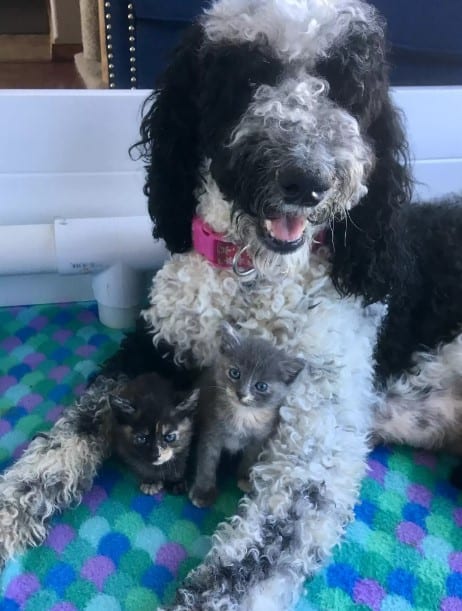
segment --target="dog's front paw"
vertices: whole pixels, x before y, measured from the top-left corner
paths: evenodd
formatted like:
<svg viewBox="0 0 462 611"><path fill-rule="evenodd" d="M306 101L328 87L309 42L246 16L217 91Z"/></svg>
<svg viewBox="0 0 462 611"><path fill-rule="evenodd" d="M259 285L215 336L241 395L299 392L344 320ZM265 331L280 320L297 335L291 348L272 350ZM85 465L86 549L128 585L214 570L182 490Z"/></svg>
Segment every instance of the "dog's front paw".
<svg viewBox="0 0 462 611"><path fill-rule="evenodd" d="M157 481L159 482L142 482L140 485L140 489L144 494L153 496L160 492L163 488L163 482Z"/></svg>
<svg viewBox="0 0 462 611"><path fill-rule="evenodd" d="M207 507L213 504L217 497L218 492L215 486L206 490L200 488L194 485L189 492L189 498L194 506L201 508Z"/></svg>

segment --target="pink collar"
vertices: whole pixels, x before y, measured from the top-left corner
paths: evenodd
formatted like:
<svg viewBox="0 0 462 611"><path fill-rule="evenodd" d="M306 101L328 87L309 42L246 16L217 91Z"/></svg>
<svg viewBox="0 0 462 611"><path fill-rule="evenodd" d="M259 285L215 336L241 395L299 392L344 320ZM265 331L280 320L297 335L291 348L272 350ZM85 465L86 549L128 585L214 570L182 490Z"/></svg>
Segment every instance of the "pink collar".
<svg viewBox="0 0 462 611"><path fill-rule="evenodd" d="M233 268L233 263L237 264L242 271L253 270L252 260L246 251L243 251L241 246L229 241L224 241L224 234L216 232L198 216L194 216L192 224L192 237L194 250L202 255L217 268L224 269L228 269ZM242 251L237 262L236 263L235 258L239 251Z"/></svg>
<svg viewBox="0 0 462 611"><path fill-rule="evenodd" d="M194 250L203 256L216 267L222 269L238 268L243 272L253 270L253 263L251 258L247 252L240 246L232 242L223 240L224 234L215 232L203 219L196 215L193 217L192 226L192 238ZM315 237L311 248L311 252L315 252L326 243L326 230L321 230ZM241 252L238 261L235 261L236 255Z"/></svg>

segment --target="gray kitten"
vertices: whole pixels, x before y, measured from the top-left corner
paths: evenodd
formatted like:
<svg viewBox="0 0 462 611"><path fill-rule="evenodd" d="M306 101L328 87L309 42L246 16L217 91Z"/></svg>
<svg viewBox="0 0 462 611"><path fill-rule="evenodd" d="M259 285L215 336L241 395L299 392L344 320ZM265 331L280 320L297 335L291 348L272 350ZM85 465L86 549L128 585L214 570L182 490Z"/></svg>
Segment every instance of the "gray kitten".
<svg viewBox="0 0 462 611"><path fill-rule="evenodd" d="M193 432L194 420L199 390L188 393L175 391L172 382L163 378L155 373L141 375L128 381L118 396L111 395L110 400L114 415L112 448L112 452L131 468L141 481L140 488L143 493L154 495L164 488L175 495L186 491L184 478Z"/></svg>
<svg viewBox="0 0 462 611"><path fill-rule="evenodd" d="M215 364L202 375L198 409L198 439L196 475L188 497L196 507L204 507L212 504L216 497L216 474L222 451L226 450L232 454L244 451L238 470L239 486L245 491L249 490L248 473L250 468L256 461L263 445L276 427L280 407L287 395L288 386L292 384L305 365L304 359L289 356L285 351L276 348L267 340L241 337L229 324L223 323L221 341Z"/></svg>

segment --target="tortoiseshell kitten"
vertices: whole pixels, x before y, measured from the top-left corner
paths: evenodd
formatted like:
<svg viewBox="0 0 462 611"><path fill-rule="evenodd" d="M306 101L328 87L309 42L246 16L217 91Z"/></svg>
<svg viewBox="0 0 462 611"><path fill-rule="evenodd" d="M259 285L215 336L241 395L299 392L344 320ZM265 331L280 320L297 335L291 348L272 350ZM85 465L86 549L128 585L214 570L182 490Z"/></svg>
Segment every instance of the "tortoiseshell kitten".
<svg viewBox="0 0 462 611"><path fill-rule="evenodd" d="M217 494L216 483L217 468L223 451L233 454L242 451L243 455L238 470L238 485L244 491L250 491L248 475L250 469L256 461L265 443L276 428L279 415L279 409L287 395L289 388L306 365L306 360L289 355L286 351L276 348L271 342L258 338L241 336L229 323L223 323L221 329L221 342L214 364L202 375L198 412L198 437L197 462L194 482L189 492L189 498L196 507L204 507L213 503Z"/></svg>
<svg viewBox="0 0 462 611"><path fill-rule="evenodd" d="M113 441L112 452L131 468L141 481L140 488L145 494L154 495L164 488L170 493L181 494L186 490L184 476L193 433L194 418L199 392L198 388L188 394L175 391L172 382L161 377L155 373L141 375L129 381L119 395L110 398L114 414Z"/></svg>

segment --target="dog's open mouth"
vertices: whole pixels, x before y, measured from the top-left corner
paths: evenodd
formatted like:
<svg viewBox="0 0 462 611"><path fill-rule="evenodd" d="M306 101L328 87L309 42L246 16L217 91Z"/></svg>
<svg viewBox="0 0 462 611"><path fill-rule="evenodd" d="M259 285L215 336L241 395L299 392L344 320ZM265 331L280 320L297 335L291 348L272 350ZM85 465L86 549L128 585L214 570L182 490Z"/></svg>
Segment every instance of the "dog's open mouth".
<svg viewBox="0 0 462 611"><path fill-rule="evenodd" d="M306 216L285 214L271 218L266 218L260 226L260 236L270 249L278 252L285 253L293 252L302 246L305 238L304 233L307 222Z"/></svg>

